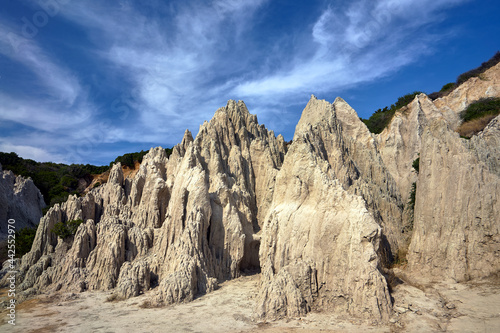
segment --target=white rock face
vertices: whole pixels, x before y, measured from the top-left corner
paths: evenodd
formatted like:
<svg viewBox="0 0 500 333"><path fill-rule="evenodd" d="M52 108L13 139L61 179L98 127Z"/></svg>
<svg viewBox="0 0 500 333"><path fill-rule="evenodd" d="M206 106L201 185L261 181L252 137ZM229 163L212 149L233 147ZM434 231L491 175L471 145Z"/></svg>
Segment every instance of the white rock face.
<svg viewBox="0 0 500 333"><path fill-rule="evenodd" d="M421 148L422 133L433 119L444 118L447 122L449 127L454 131L461 123L458 114L472 103L482 98L500 96L500 64L497 64L478 77L471 78L446 96L432 101L424 94L419 95L407 106L397 111L389 126L376 137L380 151L385 165L396 182L404 203L407 202L411 188L411 184L417 180L417 175L411 166L413 161L417 158Z"/></svg>
<svg viewBox="0 0 500 333"><path fill-rule="evenodd" d="M398 188L397 183L385 163L380 146L375 137L360 119L355 111L341 98L337 98L333 104L335 111L336 118L341 126L341 130L337 135L342 137L344 147L339 148L346 150L345 158L336 163L352 163L355 167L357 178L350 184L345 184L344 188L350 193L360 195L364 200L369 211L374 216L375 220L383 229L381 252L381 258L386 265L402 245L407 237L405 233L407 227L402 217L404 197ZM335 154L333 150L329 154Z"/></svg>
<svg viewBox="0 0 500 333"><path fill-rule="evenodd" d="M8 233L8 225L7 220L12 219L16 220L15 225L16 231L27 227L31 228L37 226L42 216L42 210L45 206L43 196L30 178L27 179L21 176L16 177L12 171L8 170L3 170L0 164L0 240L5 239Z"/></svg>
<svg viewBox="0 0 500 333"><path fill-rule="evenodd" d="M492 121L481 133L469 140L461 139L458 134L450 129L445 120L437 119L423 132L420 168L420 173L417 184L417 194L415 212L415 227L409 251L409 269L416 277L431 280L452 279L456 281L465 281L470 279L483 277L496 273L500 270L500 153L500 116Z"/></svg>
<svg viewBox="0 0 500 333"><path fill-rule="evenodd" d="M216 288L218 281L237 277L243 269L259 269L260 216L265 216L272 199L275 177L286 152L284 140L257 123L257 118L249 113L243 102L230 101L227 106L218 110L211 121L203 124L196 139L187 130L181 144L175 146L169 159L161 147L152 149L144 158L139 170L133 179L124 179L120 164L113 166L106 184L90 191L84 198L70 197L66 203L53 207L42 220L32 251L23 258L21 266L22 287L29 294L52 289L59 290L114 289L119 297L131 297L154 288L154 302L166 304L191 300L198 294L209 292ZM59 240L52 231L55 224L78 219L84 221L74 236Z"/></svg>
<svg viewBox="0 0 500 333"><path fill-rule="evenodd" d="M404 203L408 201L412 183L416 181L417 175L412 166L413 161L418 158L421 147L421 137L425 127L427 126L431 119L438 117L442 117L441 112L437 109L429 98L424 94L420 94L407 106L397 111L389 126L376 137L380 148L381 155L385 165L395 180Z"/></svg>
<svg viewBox="0 0 500 333"><path fill-rule="evenodd" d="M296 129L293 142L277 177L271 209L265 221L260 252L262 275L258 312L261 316L274 317L303 315L312 309L332 310L375 320L387 320L391 310L391 302L385 279L379 270L379 258L377 254L381 241L382 230L366 207L366 203L361 196L348 193L345 188L360 180L360 172L347 153L347 144L343 142L342 127L336 117L334 105L313 97L308 104Z"/></svg>
<svg viewBox="0 0 500 333"><path fill-rule="evenodd" d="M446 96L433 101L423 94L416 97L412 103L397 112L388 127L376 137L384 163L396 182L404 203L408 202L412 182L417 183L416 203L413 216L414 228L410 241L408 257L411 276L425 280L451 279L460 281L487 276L498 271L499 259L498 246L499 213L497 208L500 138L498 131L498 119L493 120L484 131L472 137L470 141L459 138L455 130L462 123L457 115L472 103L482 98L500 96L500 63L488 70L478 78L472 78ZM420 154L420 176L412 167L412 163Z"/></svg>

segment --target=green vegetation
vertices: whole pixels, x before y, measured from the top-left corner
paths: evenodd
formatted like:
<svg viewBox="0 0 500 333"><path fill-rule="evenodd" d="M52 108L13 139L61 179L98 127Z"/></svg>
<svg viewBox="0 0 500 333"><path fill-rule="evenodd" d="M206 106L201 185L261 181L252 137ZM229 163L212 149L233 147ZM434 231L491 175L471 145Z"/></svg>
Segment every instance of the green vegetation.
<svg viewBox="0 0 500 333"><path fill-rule="evenodd" d="M120 162L123 166L127 166L133 169L136 161L140 163L142 163L143 157L149 152L147 151L141 150L140 152L130 153L125 154L117 157L114 161L110 163L110 167L114 164ZM168 158L171 154L173 149L171 148L166 148L165 150Z"/></svg>
<svg viewBox="0 0 500 333"><path fill-rule="evenodd" d="M455 83L451 83L445 84L439 92L434 92L428 95L432 100L448 95L449 93L472 77L480 77L485 71L494 66L500 62L500 51L497 51L495 55L487 61L482 63L481 66L466 72L459 75Z"/></svg>
<svg viewBox="0 0 500 333"><path fill-rule="evenodd" d="M44 197L45 203L49 206L65 201L70 194L78 194L77 190L79 179L84 178L91 179L91 174L99 174L109 169L105 166L100 167L88 164L84 165L80 164L73 164L69 165L46 162L41 163L28 159L24 159L20 157L15 153L6 153L0 152L0 159L3 169L13 171L16 175L20 175L26 177L31 177L33 181Z"/></svg>
<svg viewBox="0 0 500 333"><path fill-rule="evenodd" d="M397 102L390 107L386 107L378 110L367 119L361 119L372 133L379 134L388 126L394 115L397 110L409 104L419 92L413 92L415 93L408 94L399 98ZM455 83L451 82L444 85L439 92L433 92L427 96L433 100L447 95L453 90L472 77L481 77L481 74L490 68L500 63L500 50L490 59L483 63L479 67L459 75ZM471 137L468 135L462 135L465 137ZM480 127L480 125L475 125L475 127ZM485 112L482 117L486 116Z"/></svg>
<svg viewBox="0 0 500 333"><path fill-rule="evenodd" d="M118 163L119 161L122 165L123 166L127 166L134 169L135 161L141 163L143 158L148 152L148 151L141 150L140 152L130 153L125 154L117 157L114 161L110 163L110 167L114 164Z"/></svg>
<svg viewBox="0 0 500 333"><path fill-rule="evenodd" d="M412 185L412 186L408 203L408 207L412 213L413 212L414 212L415 203L416 199L416 192L417 186L415 181Z"/></svg>
<svg viewBox="0 0 500 333"><path fill-rule="evenodd" d="M171 153L172 155L173 149L174 148L165 148L165 150L168 158L169 156L170 158Z"/></svg>
<svg viewBox="0 0 500 333"><path fill-rule="evenodd" d="M500 113L500 98L485 98L471 104L467 109L460 113L460 116L463 121L466 122L489 115L496 116Z"/></svg>
<svg viewBox="0 0 500 333"><path fill-rule="evenodd" d="M394 256L394 261L393 261L391 266L394 267L404 267L406 266L408 262L407 257L408 248L406 247L402 247L400 248L399 248Z"/></svg>
<svg viewBox="0 0 500 333"><path fill-rule="evenodd" d="M455 88L456 84L453 82L449 82L451 83L448 83L444 85L443 86L440 91L441 92L446 92L450 90Z"/></svg>
<svg viewBox="0 0 500 333"><path fill-rule="evenodd" d="M35 228L25 228L18 230L15 233L16 247L16 257L21 258L22 256L30 251L34 240L36 235L37 227L33 227Z"/></svg>
<svg viewBox="0 0 500 333"><path fill-rule="evenodd" d="M412 164L413 169L415 170L418 175L419 171L419 161L420 157L419 157L413 161Z"/></svg>
<svg viewBox="0 0 500 333"><path fill-rule="evenodd" d="M386 106L383 110L379 109L368 119L362 119L362 120L371 132L377 134L382 133L383 129L387 127L395 113L395 110L389 110Z"/></svg>
<svg viewBox="0 0 500 333"><path fill-rule="evenodd" d="M457 86L461 84L469 79L473 77L480 77L480 74L484 73L485 71L494 66L500 62L500 51L497 51L495 55L487 61L482 63L481 66L478 67L474 69L459 75L456 82Z"/></svg>
<svg viewBox="0 0 500 333"><path fill-rule="evenodd" d="M72 220L65 223L61 222L56 223L51 231L59 237L63 239L65 239L71 236L75 235L79 225L84 222L80 219L76 219L78 220Z"/></svg>
<svg viewBox="0 0 500 333"><path fill-rule="evenodd" d="M463 121L461 125L457 129L457 131L462 138L469 139L474 135L483 130L493 118L500 114L500 98L486 98L471 104L467 109L460 113L460 116Z"/></svg>
<svg viewBox="0 0 500 333"><path fill-rule="evenodd" d="M393 117L396 111L401 108L408 105L415 97L421 93L419 90L414 92L398 98L397 102L389 107L382 109L377 110L369 119L361 119L366 125L371 132L377 134L381 133L389 124Z"/></svg>
<svg viewBox="0 0 500 333"><path fill-rule="evenodd" d="M0 162L4 170L11 170L14 174L26 177L31 177L34 183L42 194L47 207L43 211L43 215L47 212L49 208L58 203L65 202L69 195L80 194L78 187L80 179L85 179L89 184L92 179L92 175L100 174L109 170L109 166L96 166L88 164L72 164L70 165L47 162L40 163L30 159L23 159L13 152L10 153L0 152ZM134 167L134 161L142 162L143 157L148 151L142 151L140 152L126 154L118 157L110 164L119 162L130 167ZM172 152L172 148L165 148L168 157ZM96 183L95 187L100 186Z"/></svg>
<svg viewBox="0 0 500 333"><path fill-rule="evenodd" d="M413 229L414 212L416 200L416 195L417 185L415 181L413 184L412 182L411 190L409 198L407 205L407 210L409 214L409 225L404 228L408 231L414 230Z"/></svg>
<svg viewBox="0 0 500 333"><path fill-rule="evenodd" d="M457 87L456 83L452 82L444 85L439 92L434 92L428 95L429 98L433 100L437 99L438 98L443 97L447 95Z"/></svg>

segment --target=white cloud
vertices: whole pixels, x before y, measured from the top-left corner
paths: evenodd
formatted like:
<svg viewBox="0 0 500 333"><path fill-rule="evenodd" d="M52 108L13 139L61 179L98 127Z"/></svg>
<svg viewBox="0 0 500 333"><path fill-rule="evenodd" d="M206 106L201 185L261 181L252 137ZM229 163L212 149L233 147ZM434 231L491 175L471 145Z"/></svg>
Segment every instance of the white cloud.
<svg viewBox="0 0 500 333"><path fill-rule="evenodd" d="M340 91L361 83L373 81L415 61L432 50L430 46L443 36L426 33L426 27L441 18L442 10L468 0L379 0L375 1L359 0L343 3L331 1L313 23L276 36L266 36L266 45L256 45L255 25L261 22L268 0L218 0L207 2L199 0L168 3L154 1L154 9L148 13L150 2L141 5L141 10L124 0L118 3L91 1L74 2L60 8L60 15L85 31L90 42L83 51L94 57L100 77L111 77L120 82L113 88L117 95L110 103L97 103L77 76L34 39L25 39L14 35L0 34L0 53L17 62L34 74L39 91L46 95L14 96L0 92L0 118L36 129L32 135L11 137L0 147L18 147L33 155L45 153L69 161L84 161L89 151L99 151L101 145L119 142L156 142L167 146L180 141L186 128L194 130L229 98L242 99L254 107L249 111L259 114L259 120L271 128L282 130L288 115L288 109L304 102L311 93ZM14 42L22 46L22 52L12 53L12 36L18 39ZM0 24L0 32L9 32L11 28Z"/></svg>
<svg viewBox="0 0 500 333"><path fill-rule="evenodd" d="M71 106L82 92L80 85L76 77L70 71L58 65L51 60L51 56L46 52L32 39L26 38L14 33L12 28L0 24L0 53L19 63L36 75L39 84L50 96L53 101L63 103L67 106Z"/></svg>
<svg viewBox="0 0 500 333"><path fill-rule="evenodd" d="M185 128L193 126L197 119L203 119L212 114L221 103L220 94L222 90L228 91L224 82L212 83L214 79L219 79L218 75L231 75L233 70L228 65L223 73L216 72L227 55L228 63L235 60L230 59L231 50L227 49L229 41L246 29L250 29L252 15L266 0L253 1L249 0L230 1L220 0L209 3L198 1L184 3L175 8L175 16L171 18L141 16L133 7L127 5L113 9L100 5L91 6L81 3L66 7L61 13L75 23L84 26L94 39L100 38L101 48L96 53L122 72L126 74L133 86L126 106L139 113L139 123L133 124L138 131L146 132L145 137L158 142L166 139L167 135L181 138ZM158 12L170 10L166 8L157 8Z"/></svg>
<svg viewBox="0 0 500 333"><path fill-rule="evenodd" d="M5 152L15 152L21 157L26 159L30 159L41 162L67 163L63 156L59 154L53 154L44 149L37 147L25 145L18 145L0 141L0 151Z"/></svg>
<svg viewBox="0 0 500 333"><path fill-rule="evenodd" d="M425 27L439 19L440 9L463 2L459 0L396 1L390 0L370 1L360 0L349 3L347 8L329 6L325 9L313 26L310 32L312 43L302 47L316 50L307 58L293 59L289 66L284 65L281 69L256 74L255 79L240 82L234 89L235 93L243 98L258 98L263 101L270 99L284 101L288 101L295 96L302 96L305 92L316 93L347 89L358 83L368 82L389 74L401 67L413 62L430 51L430 46L443 36L427 33Z"/></svg>

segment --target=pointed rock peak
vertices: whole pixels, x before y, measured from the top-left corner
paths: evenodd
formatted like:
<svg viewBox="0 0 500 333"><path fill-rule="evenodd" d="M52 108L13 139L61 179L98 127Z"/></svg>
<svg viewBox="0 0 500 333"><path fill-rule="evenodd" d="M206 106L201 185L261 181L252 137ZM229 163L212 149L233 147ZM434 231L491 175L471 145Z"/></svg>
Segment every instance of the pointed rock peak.
<svg viewBox="0 0 500 333"><path fill-rule="evenodd" d="M184 148L185 149L187 149L188 145L194 141L192 134L187 128L186 130L183 137L181 144Z"/></svg>
<svg viewBox="0 0 500 333"><path fill-rule="evenodd" d="M237 104L238 103L234 100L231 99L227 101L226 108L227 109L235 108Z"/></svg>
<svg viewBox="0 0 500 333"><path fill-rule="evenodd" d="M243 102L245 101L239 100L237 103L238 107L247 112L248 113L249 113L248 109L245 103Z"/></svg>
<svg viewBox="0 0 500 333"><path fill-rule="evenodd" d="M143 159L143 163L147 161L151 161L160 160L166 158L166 153L164 148L160 147L156 147L154 148L150 148L149 152L145 155Z"/></svg>
<svg viewBox="0 0 500 333"><path fill-rule="evenodd" d="M124 176L123 175L122 166L120 162L116 163L115 163L111 169L108 180L107 184L114 184L123 185Z"/></svg>
<svg viewBox="0 0 500 333"><path fill-rule="evenodd" d="M311 96L310 100L317 100L317 97L313 94L311 94Z"/></svg>
<svg viewBox="0 0 500 333"><path fill-rule="evenodd" d="M244 102L240 100L237 102L233 100L229 100L226 106L218 109L209 124L217 126L221 126L228 127L228 122L233 124L235 130L237 131L241 128L245 127L248 129L258 124L257 117L256 115L250 114Z"/></svg>
<svg viewBox="0 0 500 333"><path fill-rule="evenodd" d="M214 118L215 118L219 115L226 115L230 117L231 118L245 118L250 115L250 114L244 102L240 100L240 101L236 102L235 100L229 100L226 105L225 107L222 107L218 109L215 113Z"/></svg>
<svg viewBox="0 0 500 333"><path fill-rule="evenodd" d="M442 118L444 114L438 109L430 98L426 94L422 93L414 97L414 99L407 106L402 108L398 111L416 123L420 123L426 119ZM450 123L454 124L459 121L457 117L453 117L453 115L448 115L447 119Z"/></svg>
<svg viewBox="0 0 500 333"><path fill-rule="evenodd" d="M423 93L416 96L414 101L412 102L419 104L422 110L427 116L436 115L440 114L439 110L437 108L432 101L426 94Z"/></svg>
<svg viewBox="0 0 500 333"><path fill-rule="evenodd" d="M359 117L357 113L345 100L340 97L337 97L334 102L333 104L337 113L337 116L339 116L339 112L344 114L347 115L354 116L359 119Z"/></svg>
<svg viewBox="0 0 500 333"><path fill-rule="evenodd" d="M240 100L237 102L234 100L229 100L225 108L218 109L229 113L238 113L242 115L245 115L250 114L244 102Z"/></svg>
<svg viewBox="0 0 500 333"><path fill-rule="evenodd" d="M369 130L359 117L357 113L346 101L339 97L337 97L332 105L334 105L337 118L341 124L343 129L348 136L359 139L360 135L361 136L371 137Z"/></svg>
<svg viewBox="0 0 500 333"><path fill-rule="evenodd" d="M302 113L301 117L297 125L295 130L296 134L300 132L307 131L310 127L321 123L330 124L332 120L335 116L335 110L333 105L325 100L319 100L313 95L306 106Z"/></svg>

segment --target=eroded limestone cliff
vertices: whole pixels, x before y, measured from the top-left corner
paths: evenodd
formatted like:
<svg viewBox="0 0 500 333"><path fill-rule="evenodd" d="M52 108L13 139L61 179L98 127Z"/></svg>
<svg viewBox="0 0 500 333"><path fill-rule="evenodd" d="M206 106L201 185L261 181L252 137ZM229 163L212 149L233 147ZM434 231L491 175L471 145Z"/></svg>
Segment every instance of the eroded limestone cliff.
<svg viewBox="0 0 500 333"><path fill-rule="evenodd" d="M250 114L243 102L230 101L201 126L195 139L188 130L169 158L161 147L150 149L134 178L124 178L120 164L113 166L107 184L91 190L85 197L71 196L66 203L52 207L41 220L33 247L20 263L19 286L26 296L46 291L69 290L112 290L119 299L148 293L151 304L168 304L187 301L217 288L219 282L237 277L244 271L262 271L256 310L258 316L271 318L302 315L312 310L333 311L376 321L388 321L392 311L392 301L385 275L395 255L408 251L408 274L429 281L442 278L460 281L498 273L500 266L499 206L500 188L500 121L498 117L470 140L461 139L455 131L460 122L458 113L475 99L498 94L498 65L485 73L485 77L467 82L448 96L434 101L422 94L396 113L389 126L379 135L372 134L349 105L339 97L332 103L312 97L303 112L291 144L259 124L255 115ZM77 219L84 220L74 236L61 240L52 231L55 225ZM415 208L410 215L408 201L413 182L417 185ZM412 163L420 155L420 173L413 170Z"/></svg>
<svg viewBox="0 0 500 333"><path fill-rule="evenodd" d="M367 196L371 196L369 183L363 180L364 169L358 165L349 152L352 142L345 140L342 125L336 115L341 112L349 112L350 108L340 99L334 104L318 100L313 96L306 107L297 126L293 141L277 176L271 210L265 221L260 254L262 272L258 311L259 315L275 317L303 315L312 309L333 310L376 320L388 320L392 308L386 281L380 271L378 250L381 245L382 229L368 209L363 197L349 191L352 186ZM359 148L358 155L370 153L363 141ZM354 127L364 126L359 119L352 125L351 132L355 132Z"/></svg>
<svg viewBox="0 0 500 333"><path fill-rule="evenodd" d="M124 179L120 164L113 166L107 184L91 191L84 198L73 196L65 203L55 206L43 217L31 252L24 257L20 269L23 289L29 294L47 289L80 290L92 289L107 290L115 288L120 297L135 296L154 287L154 303L174 303L193 299L195 295L213 291L219 281L236 277L246 269L259 269L260 216L266 215L273 193L275 176L282 163L286 150L284 139L258 124L256 116L250 114L243 102L230 101L226 107L217 110L212 120L202 125L195 140L187 130L181 143L174 148L169 159L162 148L151 149L144 158L139 171L133 179ZM56 223L64 223L77 219L84 221L74 236L66 239L58 238L52 231Z"/></svg>

